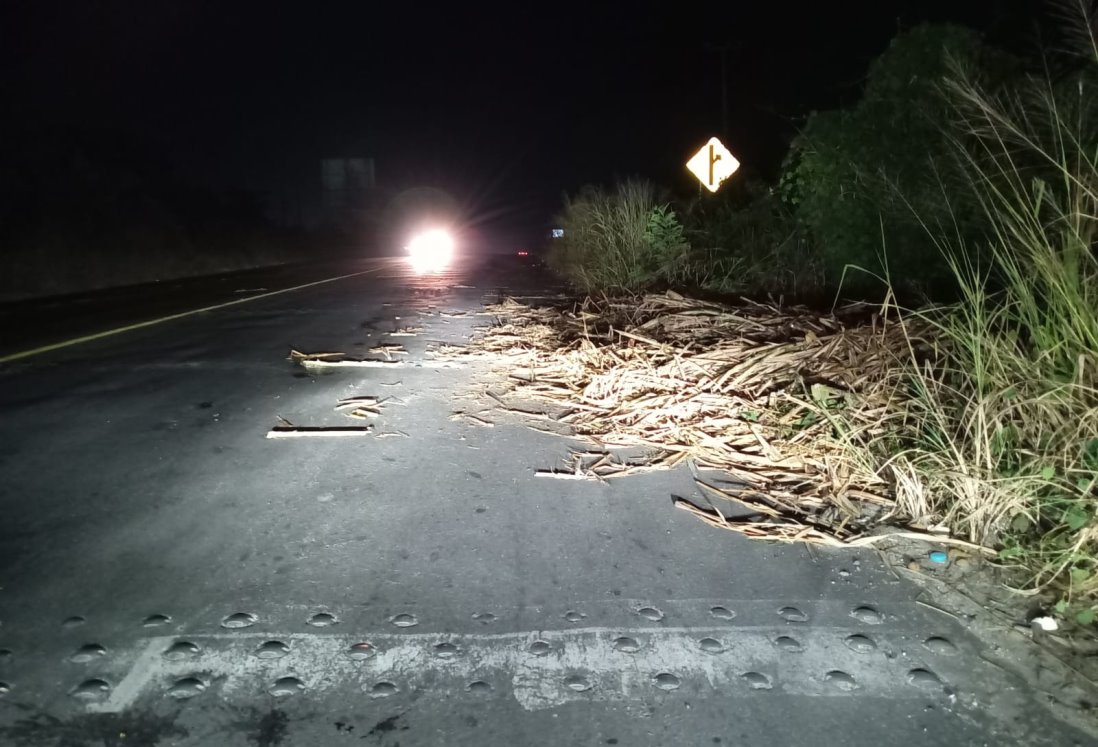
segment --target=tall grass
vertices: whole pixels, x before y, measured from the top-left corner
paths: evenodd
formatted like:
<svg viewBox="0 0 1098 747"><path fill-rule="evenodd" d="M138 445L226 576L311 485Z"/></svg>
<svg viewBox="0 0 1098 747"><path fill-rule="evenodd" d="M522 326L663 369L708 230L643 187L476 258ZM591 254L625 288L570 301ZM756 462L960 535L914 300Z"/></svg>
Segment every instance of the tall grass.
<svg viewBox="0 0 1098 747"><path fill-rule="evenodd" d="M549 257L550 265L585 291L602 290L636 290L659 281L687 249L681 228L667 204L660 203L655 187L648 182L631 180L619 184L613 191L588 186L573 198L567 198L558 223L564 230L564 236L554 247Z"/></svg>
<svg viewBox="0 0 1098 747"><path fill-rule="evenodd" d="M918 312L916 318L936 332L937 350L916 349L897 383L905 405L895 413L889 437L870 442L880 470L889 472L906 515L927 521L942 521L971 540L1000 547L1000 559L1021 571L1021 586L1031 593L1052 592L1057 610L1087 625L1094 623L1098 600L1098 261L1098 110L1098 51L1092 45L1089 55L1065 73L1029 78L1003 92L993 93L960 68L945 85L955 115L952 147L963 168L969 190L981 207L986 239L979 247L944 239L940 243L962 296L954 306Z"/></svg>

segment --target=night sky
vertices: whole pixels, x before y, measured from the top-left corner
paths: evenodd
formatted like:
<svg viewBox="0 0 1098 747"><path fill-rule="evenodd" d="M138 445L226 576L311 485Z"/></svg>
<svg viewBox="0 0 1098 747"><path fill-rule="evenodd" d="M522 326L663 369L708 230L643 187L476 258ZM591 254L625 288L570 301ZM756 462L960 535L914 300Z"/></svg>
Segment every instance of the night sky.
<svg viewBox="0 0 1098 747"><path fill-rule="evenodd" d="M508 4L385 2L235 2L231 0L179 0L48 2L6 2L0 14L0 84L10 126L66 125L120 131L150 144L190 178L210 186L278 190L315 177L321 156L373 156L381 185L396 189L428 184L446 189L479 215L511 225L540 226L568 189L637 174L674 187L686 184L682 162L721 126L719 44L728 44L729 125L725 141L752 173L772 174L804 114L855 99L869 63L899 30L924 20L961 22L1016 45L1031 36L1039 0L880 0L876 2L674 2Z"/></svg>

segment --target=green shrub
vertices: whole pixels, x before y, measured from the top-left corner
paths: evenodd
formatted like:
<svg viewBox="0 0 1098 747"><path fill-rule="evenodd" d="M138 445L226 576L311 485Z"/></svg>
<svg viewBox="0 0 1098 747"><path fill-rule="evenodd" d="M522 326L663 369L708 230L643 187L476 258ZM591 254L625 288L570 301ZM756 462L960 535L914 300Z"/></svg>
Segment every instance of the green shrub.
<svg viewBox="0 0 1098 747"><path fill-rule="evenodd" d="M920 26L897 37L887 51L871 64L864 93L854 108L812 114L787 158L781 180L783 194L819 249L831 284L845 279L844 288L852 294L875 294L887 279L896 290L934 293L950 280L949 268L925 229L972 238L980 233L982 215L961 184L945 125L950 108L940 86L952 62L959 62L993 82L1008 77L1015 63L984 44L976 33L956 26ZM847 272L848 267L861 268L862 272Z"/></svg>
<svg viewBox="0 0 1098 747"><path fill-rule="evenodd" d="M686 245L683 226L679 222L677 217L669 205L658 205L649 212L647 225L644 236L644 240L654 257L671 258L677 257Z"/></svg>
<svg viewBox="0 0 1098 747"><path fill-rule="evenodd" d="M633 180L620 184L612 191L588 186L573 198L567 198L557 224L564 229L564 236L555 243L549 257L550 265L584 291L603 290L637 290L659 282L688 249L682 227L670 205L658 201L656 190L650 183Z"/></svg>

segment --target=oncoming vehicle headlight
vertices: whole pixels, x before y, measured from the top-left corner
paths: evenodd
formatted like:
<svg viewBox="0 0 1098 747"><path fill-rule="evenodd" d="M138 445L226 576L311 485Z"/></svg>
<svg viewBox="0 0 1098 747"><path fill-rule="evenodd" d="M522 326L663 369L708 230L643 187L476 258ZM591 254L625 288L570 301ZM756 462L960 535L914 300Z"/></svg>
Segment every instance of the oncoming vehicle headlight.
<svg viewBox="0 0 1098 747"><path fill-rule="evenodd" d="M441 229L435 229L418 234L412 239L407 248L411 264L417 272L429 272L445 269L451 261L454 250L454 242L449 233Z"/></svg>

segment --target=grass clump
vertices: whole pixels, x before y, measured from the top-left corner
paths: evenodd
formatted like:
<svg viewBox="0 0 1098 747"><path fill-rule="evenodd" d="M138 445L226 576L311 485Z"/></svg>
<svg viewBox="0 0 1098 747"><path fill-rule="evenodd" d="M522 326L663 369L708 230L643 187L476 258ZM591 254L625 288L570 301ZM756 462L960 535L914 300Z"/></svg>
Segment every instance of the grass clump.
<svg viewBox="0 0 1098 747"><path fill-rule="evenodd" d="M958 303L915 313L936 331L938 347L933 364L912 360L899 380L905 404L888 439L878 438L868 444L894 479L899 501L909 515L934 517L975 542L998 546L1003 563L1016 569L1025 592L1051 595L1056 611L1082 625L1092 624L1098 611L1098 257L1098 109L1098 51L1093 46L1067 70L1027 77L1008 88L992 93L972 71L958 66L944 88L952 107L951 148L964 178L961 198L978 204L985 234L976 247L958 235L936 240L961 294Z"/></svg>
<svg viewBox="0 0 1098 747"><path fill-rule="evenodd" d="M656 284L666 277L670 268L686 254L689 248L682 226L669 203L660 201L655 187L649 182L629 180L610 190L588 186L573 198L566 198L565 206L557 222L564 230L564 236L555 243L549 257L550 265L584 291L605 290L637 290Z"/></svg>

